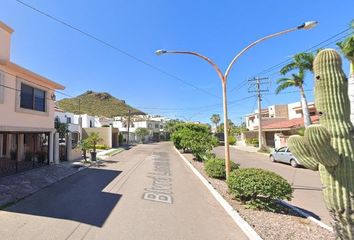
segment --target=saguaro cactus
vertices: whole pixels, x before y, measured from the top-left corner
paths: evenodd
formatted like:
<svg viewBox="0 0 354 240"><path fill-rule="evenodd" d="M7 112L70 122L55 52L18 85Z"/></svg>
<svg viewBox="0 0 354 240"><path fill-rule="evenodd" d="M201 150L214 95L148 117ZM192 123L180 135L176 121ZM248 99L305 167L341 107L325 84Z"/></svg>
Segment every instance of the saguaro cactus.
<svg viewBox="0 0 354 240"><path fill-rule="evenodd" d="M320 125L313 125L306 129L304 137L298 136L291 136L288 142L290 149L300 162L305 166L313 170L319 169L322 183L324 187L323 193L326 204L334 220L334 229L339 239L354 239L354 131L353 126L350 120L350 104L347 91L347 79L342 69L342 62L339 54L334 49L326 49L319 52L314 61L315 91L315 102L317 110L320 116Z"/></svg>

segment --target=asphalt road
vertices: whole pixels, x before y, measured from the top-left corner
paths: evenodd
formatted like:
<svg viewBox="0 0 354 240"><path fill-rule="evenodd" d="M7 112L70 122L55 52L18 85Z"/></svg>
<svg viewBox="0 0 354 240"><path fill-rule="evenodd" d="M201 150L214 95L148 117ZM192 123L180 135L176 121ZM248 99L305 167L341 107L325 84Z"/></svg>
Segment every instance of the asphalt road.
<svg viewBox="0 0 354 240"><path fill-rule="evenodd" d="M10 207L0 212L0 239L33 239L37 240L66 239L118 239L131 240L135 239L154 240L168 240L231 239L243 240L247 238L198 179L174 151L170 143L140 145L117 155L101 166L84 170L46 188Z"/></svg>
<svg viewBox="0 0 354 240"><path fill-rule="evenodd" d="M319 173L303 168L294 168L289 165L280 163L275 163L270 161L267 155L242 151L231 147L230 150L231 158L234 162L239 163L241 167L255 167L270 170L279 174L288 180L294 190L293 199L290 203L295 206L310 213L311 215L329 225L331 219L328 211L325 205L322 194L322 185L320 181ZM224 154L224 147L221 146L214 149L214 151L218 156L223 158Z"/></svg>

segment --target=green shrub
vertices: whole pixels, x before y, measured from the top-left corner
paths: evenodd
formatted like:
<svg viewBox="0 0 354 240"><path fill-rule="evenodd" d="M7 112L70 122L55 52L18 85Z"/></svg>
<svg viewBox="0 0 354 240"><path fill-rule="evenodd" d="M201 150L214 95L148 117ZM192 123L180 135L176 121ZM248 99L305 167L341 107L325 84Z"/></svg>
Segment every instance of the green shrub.
<svg viewBox="0 0 354 240"><path fill-rule="evenodd" d="M247 138L246 140L245 138L245 143L249 145L258 145L259 143L258 138Z"/></svg>
<svg viewBox="0 0 354 240"><path fill-rule="evenodd" d="M216 156L216 154L208 152L207 153L201 154L200 157L202 161L207 161L209 159L217 157Z"/></svg>
<svg viewBox="0 0 354 240"><path fill-rule="evenodd" d="M236 137L234 136L229 136L228 139L228 141L230 145L234 145L236 142Z"/></svg>
<svg viewBox="0 0 354 240"><path fill-rule="evenodd" d="M177 149L181 149L185 152L191 152L195 156L197 160L203 160L203 155L211 151L213 147L217 145L217 138L213 137L208 127L204 125L198 124L185 123L181 123L176 125L173 133L171 137L174 144Z"/></svg>
<svg viewBox="0 0 354 240"><path fill-rule="evenodd" d="M238 169L230 173L230 175L227 181L229 192L238 200L245 204L249 207L259 209L264 209L272 211L276 211L276 202L280 199L284 199L291 200L293 191L289 183L283 178L277 174L273 172L261 169L253 168L246 168L242 169Z"/></svg>
<svg viewBox="0 0 354 240"><path fill-rule="evenodd" d="M214 158L209 158L205 163L205 171L209 177L220 179L224 179L226 178L225 165L225 161L224 159ZM239 165L233 162L231 162L231 170L235 170L239 168Z"/></svg>
<svg viewBox="0 0 354 240"><path fill-rule="evenodd" d="M96 145L96 149L106 150L109 148L105 145Z"/></svg>

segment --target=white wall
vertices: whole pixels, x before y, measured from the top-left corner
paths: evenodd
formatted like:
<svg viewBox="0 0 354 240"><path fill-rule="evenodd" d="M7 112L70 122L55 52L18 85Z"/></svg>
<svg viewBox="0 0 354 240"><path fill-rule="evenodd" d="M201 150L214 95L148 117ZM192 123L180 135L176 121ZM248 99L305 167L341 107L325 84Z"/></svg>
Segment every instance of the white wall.
<svg viewBox="0 0 354 240"><path fill-rule="evenodd" d="M292 103L288 104L288 113L289 119L299 118L303 117L302 116L301 112L299 112L297 113L294 109L294 108L301 107L301 103L299 102L294 102L296 103Z"/></svg>
<svg viewBox="0 0 354 240"><path fill-rule="evenodd" d="M90 128L90 120L92 123L92 127L100 127L95 125L97 125L96 121L96 117L88 115L89 114L83 114L81 115L82 121L82 128ZM79 124L79 119L80 115L74 115L74 122L75 124Z"/></svg>

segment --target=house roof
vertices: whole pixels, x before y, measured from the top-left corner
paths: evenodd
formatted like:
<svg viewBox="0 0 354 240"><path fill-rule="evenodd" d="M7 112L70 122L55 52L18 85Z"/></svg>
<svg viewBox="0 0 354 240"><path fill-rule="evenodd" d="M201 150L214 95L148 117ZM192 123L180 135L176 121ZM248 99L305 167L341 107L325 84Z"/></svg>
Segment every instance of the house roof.
<svg viewBox="0 0 354 240"><path fill-rule="evenodd" d="M1 20L0 22L0 28L4 29L6 31L11 34L12 32L13 34L14 30L3 22Z"/></svg>
<svg viewBox="0 0 354 240"><path fill-rule="evenodd" d="M7 67L18 73L25 75L40 81L41 82L52 87L54 88L52 89L64 90L65 88L64 86L60 84L50 80L44 77L25 68L12 62L8 61L9 62L0 62L0 65Z"/></svg>
<svg viewBox="0 0 354 240"><path fill-rule="evenodd" d="M303 118L293 118L295 119L286 120L273 123L265 124L264 124L262 128L265 130L286 130L299 128L304 126ZM314 116L311 116L311 121L314 123L318 122L319 118L318 114Z"/></svg>
<svg viewBox="0 0 354 240"><path fill-rule="evenodd" d="M311 109L315 108L315 104L313 103L309 103L308 106L309 109ZM297 106L292 108L295 110L302 110L302 106Z"/></svg>

